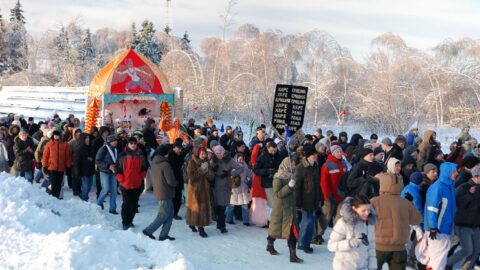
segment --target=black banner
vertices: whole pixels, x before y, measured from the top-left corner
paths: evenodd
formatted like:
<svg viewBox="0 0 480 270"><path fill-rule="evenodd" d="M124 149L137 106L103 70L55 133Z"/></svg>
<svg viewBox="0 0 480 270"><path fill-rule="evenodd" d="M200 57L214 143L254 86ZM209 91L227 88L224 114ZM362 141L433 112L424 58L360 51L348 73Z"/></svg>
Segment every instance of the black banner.
<svg viewBox="0 0 480 270"><path fill-rule="evenodd" d="M308 89L308 87L289 85L277 84L275 92L272 119L272 125L282 134L285 129L285 124L287 124L292 135L299 129L302 127L304 119Z"/></svg>

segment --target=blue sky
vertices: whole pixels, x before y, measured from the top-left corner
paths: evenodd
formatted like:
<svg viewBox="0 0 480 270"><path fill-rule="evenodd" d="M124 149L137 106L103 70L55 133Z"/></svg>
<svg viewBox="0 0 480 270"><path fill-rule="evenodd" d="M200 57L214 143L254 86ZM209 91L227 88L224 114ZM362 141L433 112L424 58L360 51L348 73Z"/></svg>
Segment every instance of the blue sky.
<svg viewBox="0 0 480 270"><path fill-rule="evenodd" d="M317 28L328 32L343 46L349 48L355 58L359 61L368 53L372 39L382 33L391 32L399 35L411 46L427 51L446 38L470 37L480 39L480 1L466 0L447 1L443 0L329 0L298 0L294 1L280 0L271 1L253 0L239 0L235 10L236 15L234 28L246 23L253 23L262 30L278 29L285 33L297 33L304 32ZM133 21L139 23L146 18L153 21L158 29L163 29L164 21L164 0L21 0L27 20L27 28L34 35L50 29L58 29L62 23L72 19L77 19L85 26L94 30L104 27L111 27L117 29L128 29ZM172 26L176 35L181 35L185 31L189 31L194 47L199 45L201 37L221 35L219 12L224 9L228 0L172 0ZM0 0L1 13L6 17L17 0Z"/></svg>

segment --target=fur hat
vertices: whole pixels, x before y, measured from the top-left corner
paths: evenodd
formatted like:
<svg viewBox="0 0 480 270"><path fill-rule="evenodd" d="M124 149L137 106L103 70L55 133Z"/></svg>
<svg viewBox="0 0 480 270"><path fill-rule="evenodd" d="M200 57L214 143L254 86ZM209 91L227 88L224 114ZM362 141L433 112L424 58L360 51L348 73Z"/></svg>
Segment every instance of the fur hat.
<svg viewBox="0 0 480 270"><path fill-rule="evenodd" d="M314 146L310 144L307 144L303 146L303 153L306 158L308 158L308 157L317 153L315 148Z"/></svg>

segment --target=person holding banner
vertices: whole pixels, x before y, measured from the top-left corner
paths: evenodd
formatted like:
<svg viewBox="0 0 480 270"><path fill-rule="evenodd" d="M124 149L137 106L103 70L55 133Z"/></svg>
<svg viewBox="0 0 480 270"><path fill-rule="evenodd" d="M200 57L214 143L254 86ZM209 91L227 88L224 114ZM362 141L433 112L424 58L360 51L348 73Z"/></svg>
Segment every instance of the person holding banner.
<svg viewBox="0 0 480 270"><path fill-rule="evenodd" d="M297 162L287 156L282 162L277 172L274 176L273 185L274 198L270 225L269 225L266 250L272 255L276 255L280 254L274 249L274 242L277 238L282 239L287 239L290 255L290 262L295 263L300 263L304 261L296 256L296 247L298 236L298 227L296 215L295 190L296 183L292 169L296 167Z"/></svg>

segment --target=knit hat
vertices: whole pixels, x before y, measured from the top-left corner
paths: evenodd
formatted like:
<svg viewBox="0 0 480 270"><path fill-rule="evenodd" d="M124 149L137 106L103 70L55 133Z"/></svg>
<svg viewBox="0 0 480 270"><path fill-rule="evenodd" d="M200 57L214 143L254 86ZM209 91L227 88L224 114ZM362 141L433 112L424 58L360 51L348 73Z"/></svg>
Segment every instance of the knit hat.
<svg viewBox="0 0 480 270"><path fill-rule="evenodd" d="M52 134L52 137L56 135L59 136L61 136L61 132L58 130L54 130Z"/></svg>
<svg viewBox="0 0 480 270"><path fill-rule="evenodd" d="M363 147L366 148L372 149L373 147L372 143L369 141L365 141Z"/></svg>
<svg viewBox="0 0 480 270"><path fill-rule="evenodd" d="M411 182L417 185L421 185L420 184L423 180L423 176L421 172L415 172L411 174L409 178L410 182Z"/></svg>
<svg viewBox="0 0 480 270"><path fill-rule="evenodd" d="M382 139L381 143L389 146L392 146L393 144L390 138L386 137Z"/></svg>
<svg viewBox="0 0 480 270"><path fill-rule="evenodd" d="M144 136L143 132L139 130L137 130L133 132L132 135L133 136L139 136L141 138L145 137Z"/></svg>
<svg viewBox="0 0 480 270"><path fill-rule="evenodd" d="M368 173L370 176L374 176L378 174L379 173L383 172L383 167L380 163L376 162L372 162L372 163L368 165Z"/></svg>
<svg viewBox="0 0 480 270"><path fill-rule="evenodd" d="M173 145L173 147L177 147L178 148L183 149L183 145L182 142L178 141L175 141Z"/></svg>
<svg viewBox="0 0 480 270"><path fill-rule="evenodd" d="M317 152L321 150L319 149L323 146L326 147L326 145L321 141L320 141L315 144L315 148Z"/></svg>
<svg viewBox="0 0 480 270"><path fill-rule="evenodd" d="M339 137L348 137L346 132L344 131L343 131L339 133Z"/></svg>
<svg viewBox="0 0 480 270"><path fill-rule="evenodd" d="M109 135L108 137L107 135L106 141L107 143L111 143L112 142L117 141L117 139L115 135Z"/></svg>
<svg viewBox="0 0 480 270"><path fill-rule="evenodd" d="M52 130L48 130L46 133L47 138L51 139L53 135L54 131Z"/></svg>
<svg viewBox="0 0 480 270"><path fill-rule="evenodd" d="M128 143L138 143L138 140L134 137L133 136L128 139Z"/></svg>
<svg viewBox="0 0 480 270"><path fill-rule="evenodd" d="M373 154L373 150L369 148L363 148L361 152L361 158L363 158L370 154Z"/></svg>
<svg viewBox="0 0 480 270"><path fill-rule="evenodd" d="M479 159L477 157L473 156L467 156L463 158L460 165L469 169L471 169L476 166L476 165L480 163Z"/></svg>
<svg viewBox="0 0 480 270"><path fill-rule="evenodd" d="M425 163L423 170L425 174L426 174L432 170L438 170L437 166L431 163L427 163L426 165Z"/></svg>
<svg viewBox="0 0 480 270"><path fill-rule="evenodd" d="M220 145L215 146L213 149L212 149L215 154L221 154L225 153L225 149Z"/></svg>
<svg viewBox="0 0 480 270"><path fill-rule="evenodd" d="M308 158L308 157L317 153L315 148L314 146L310 144L307 144L303 146L303 153L306 158Z"/></svg>
<svg viewBox="0 0 480 270"><path fill-rule="evenodd" d="M212 140L209 145L210 148L212 149L218 145L219 145L219 142L215 140Z"/></svg>
<svg viewBox="0 0 480 270"><path fill-rule="evenodd" d="M384 149L383 151L382 147L379 147L375 148L373 152L374 156L375 156L381 153L384 153Z"/></svg>
<svg viewBox="0 0 480 270"><path fill-rule="evenodd" d="M338 151L343 151L341 147L338 145L334 145L332 146L331 146L330 150L332 154L333 154Z"/></svg>
<svg viewBox="0 0 480 270"><path fill-rule="evenodd" d="M471 172L472 174L472 176L479 176L480 174L480 165L479 167L478 165L474 167Z"/></svg>
<svg viewBox="0 0 480 270"><path fill-rule="evenodd" d="M371 141L373 139L378 140L378 135L376 134L372 134L370 137Z"/></svg>
<svg viewBox="0 0 480 270"><path fill-rule="evenodd" d="M417 144L421 144L423 141L424 140L420 137L416 137L414 140L414 143Z"/></svg>

